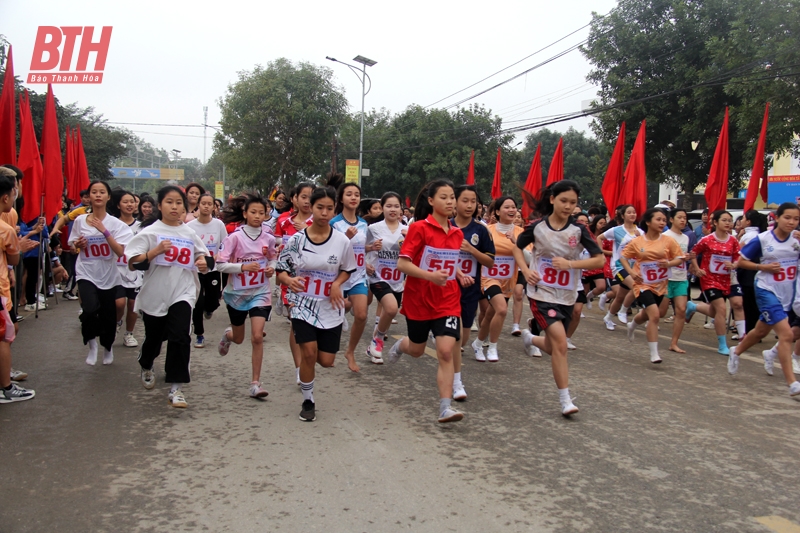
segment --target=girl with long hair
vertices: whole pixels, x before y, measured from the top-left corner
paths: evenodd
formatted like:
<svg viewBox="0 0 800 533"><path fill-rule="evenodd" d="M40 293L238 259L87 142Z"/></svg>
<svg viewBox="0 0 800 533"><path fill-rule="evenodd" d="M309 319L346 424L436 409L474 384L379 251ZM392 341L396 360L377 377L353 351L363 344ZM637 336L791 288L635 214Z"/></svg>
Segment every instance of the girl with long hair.
<svg viewBox="0 0 800 533"><path fill-rule="evenodd" d="M132 334L139 314L134 311L135 301L142 284L143 276L141 272L129 270L124 254L116 258L117 266L123 283L118 288L117 301L117 321L118 329L122 325L123 314L125 322L125 332L123 338L123 344L127 347L136 347L140 344ZM133 236L139 233L142 222L133 217L136 207L135 197L131 192L114 190L112 194L112 199L108 206L110 212L130 228Z"/></svg>
<svg viewBox="0 0 800 533"><path fill-rule="evenodd" d="M616 314L619 321L624 324L628 323L627 313L634 300L634 295L630 292L633 286L633 281L628 278L627 270L623 269L620 258L621 251L628 242L637 236L642 235L643 231L636 226L637 213L633 205L622 205L617 207L615 220L619 224L601 233L597 238L597 243L602 248L604 240L613 240L612 273L612 283L615 293L614 300L603 319L605 327L612 332L615 328L612 315ZM605 301L602 296L598 303L602 310L605 306Z"/></svg>
<svg viewBox="0 0 800 533"><path fill-rule="evenodd" d="M185 222L187 223L196 218L196 214L200 197L207 191L198 183L192 182L186 186L185 192L187 200Z"/></svg>

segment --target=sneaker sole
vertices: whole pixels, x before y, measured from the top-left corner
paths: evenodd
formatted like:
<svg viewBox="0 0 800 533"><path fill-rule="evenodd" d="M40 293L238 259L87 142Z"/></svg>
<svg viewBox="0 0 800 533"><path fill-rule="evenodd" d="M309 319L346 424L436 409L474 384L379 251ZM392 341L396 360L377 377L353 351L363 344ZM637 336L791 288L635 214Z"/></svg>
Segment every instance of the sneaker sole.
<svg viewBox="0 0 800 533"><path fill-rule="evenodd" d="M306 422L312 422L316 420L316 417L315 414L313 418L311 418L303 417L301 414L299 417L299 420Z"/></svg>
<svg viewBox="0 0 800 533"><path fill-rule="evenodd" d="M465 401L468 397L467 395L462 395L464 396L454 396L453 399L455 401L461 402Z"/></svg>
<svg viewBox="0 0 800 533"><path fill-rule="evenodd" d="M260 399L266 398L268 396L268 392L266 391L262 391L262 393L259 393L255 395L250 395L251 398Z"/></svg>
<svg viewBox="0 0 800 533"><path fill-rule="evenodd" d="M517 337L521 336L521 331L514 331L516 332L512 332L511 335Z"/></svg>
<svg viewBox="0 0 800 533"><path fill-rule="evenodd" d="M562 412L562 416L567 417L568 417L579 412L579 410L577 407L573 407L575 408L566 412Z"/></svg>
<svg viewBox="0 0 800 533"><path fill-rule="evenodd" d="M203 344L199 344L195 343L194 346L196 348L205 348L205 345Z"/></svg>
<svg viewBox="0 0 800 533"><path fill-rule="evenodd" d="M455 422L462 420L464 417L463 413L458 413L446 418L442 418L438 419L439 424L440 423L444 423Z"/></svg>

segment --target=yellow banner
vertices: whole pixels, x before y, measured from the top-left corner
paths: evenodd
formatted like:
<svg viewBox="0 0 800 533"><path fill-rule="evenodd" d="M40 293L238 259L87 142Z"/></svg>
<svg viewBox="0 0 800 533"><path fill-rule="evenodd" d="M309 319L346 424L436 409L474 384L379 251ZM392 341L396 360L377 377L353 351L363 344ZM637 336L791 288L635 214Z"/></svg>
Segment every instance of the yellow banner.
<svg viewBox="0 0 800 533"><path fill-rule="evenodd" d="M160 168L160 179L167 180L184 181L184 169Z"/></svg>
<svg viewBox="0 0 800 533"><path fill-rule="evenodd" d="M345 183L358 183L359 181L358 177L359 171L359 161L357 160L348 159L345 163L346 167L345 176Z"/></svg>
<svg viewBox="0 0 800 533"><path fill-rule="evenodd" d="M215 188L214 186L215 191L214 196L218 199L224 199L224 182L220 181L215 181Z"/></svg>

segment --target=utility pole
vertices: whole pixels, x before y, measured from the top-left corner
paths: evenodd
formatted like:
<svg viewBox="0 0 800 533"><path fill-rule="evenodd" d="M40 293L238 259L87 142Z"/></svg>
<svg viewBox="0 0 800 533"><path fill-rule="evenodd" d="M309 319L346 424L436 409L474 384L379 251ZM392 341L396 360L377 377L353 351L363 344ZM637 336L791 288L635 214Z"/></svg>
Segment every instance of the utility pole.
<svg viewBox="0 0 800 533"><path fill-rule="evenodd" d="M338 150L339 144L337 139L334 134L331 146L332 144L331 168L331 174L336 174L338 169Z"/></svg>
<svg viewBox="0 0 800 533"><path fill-rule="evenodd" d="M208 107L204 105L203 109L204 115L204 120L203 124L204 128L204 142L203 163L205 166L206 162L206 146L207 142L206 139L207 125Z"/></svg>

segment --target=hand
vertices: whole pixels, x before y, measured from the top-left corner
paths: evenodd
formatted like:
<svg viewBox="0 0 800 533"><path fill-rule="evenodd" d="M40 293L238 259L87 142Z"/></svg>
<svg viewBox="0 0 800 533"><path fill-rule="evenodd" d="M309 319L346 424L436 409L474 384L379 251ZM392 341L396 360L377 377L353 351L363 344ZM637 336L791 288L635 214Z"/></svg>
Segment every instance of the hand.
<svg viewBox="0 0 800 533"><path fill-rule="evenodd" d="M27 236L19 240L19 244L20 252L23 253L27 252L35 248L39 245L39 242L32 240Z"/></svg>
<svg viewBox="0 0 800 533"><path fill-rule="evenodd" d="M448 280L449 274L448 270L441 269L433 272L428 272L428 280L438 286L442 287L446 286Z"/></svg>
<svg viewBox="0 0 800 533"><path fill-rule="evenodd" d="M357 227L353 226L351 226L345 231L345 235L349 238L347 239L352 239L356 234L357 236L358 231Z"/></svg>
<svg viewBox="0 0 800 533"><path fill-rule="evenodd" d="M199 256L195 261L195 266L201 274L202 273L206 273L208 270L208 265L207 265L205 256Z"/></svg>
<svg viewBox="0 0 800 533"><path fill-rule="evenodd" d="M92 213L87 217L86 221L88 225L96 229L101 233L105 233L106 229L100 220L98 220Z"/></svg>
<svg viewBox="0 0 800 533"><path fill-rule="evenodd" d="M333 309L345 309L345 300L342 295L341 287L339 283L333 283L330 294L330 298L331 304Z"/></svg>
<svg viewBox="0 0 800 533"><path fill-rule="evenodd" d="M571 262L563 258L556 257L552 259L552 264L555 269L560 270L566 270L571 269Z"/></svg>
<svg viewBox="0 0 800 533"><path fill-rule="evenodd" d="M763 264L762 267L762 271L763 271L774 274L778 273L782 270L781 269L780 263L774 262L776 263Z"/></svg>
<svg viewBox="0 0 800 533"><path fill-rule="evenodd" d="M274 275L275 271L276 270L272 267L268 267L264 269L265 276L268 278L270 278Z"/></svg>
<svg viewBox="0 0 800 533"><path fill-rule="evenodd" d="M667 260L659 260L657 263L658 266L664 268L669 267L669 261Z"/></svg>
<svg viewBox="0 0 800 533"><path fill-rule="evenodd" d="M73 242L73 247L78 250L85 248L87 245L87 240L85 236L81 236Z"/></svg>
<svg viewBox="0 0 800 533"><path fill-rule="evenodd" d="M367 264L366 267L366 271L368 276L374 276L375 272L375 269L373 265Z"/></svg>
<svg viewBox="0 0 800 533"><path fill-rule="evenodd" d="M694 274L698 277L702 277L706 275L708 273L703 269L697 269L696 273Z"/></svg>
<svg viewBox="0 0 800 533"><path fill-rule="evenodd" d="M505 234L506 238L507 238L514 244L516 244L516 238L513 233L513 229L511 230Z"/></svg>
<svg viewBox="0 0 800 533"><path fill-rule="evenodd" d="M456 277L462 287L468 287L474 284L475 282L474 278L465 274L464 274L460 269L456 271Z"/></svg>
<svg viewBox="0 0 800 533"><path fill-rule="evenodd" d="M724 267L725 265L726 269L731 270L736 268L736 264L732 262L728 261L727 260L724 264Z"/></svg>
<svg viewBox="0 0 800 533"><path fill-rule="evenodd" d="M643 280L640 274L632 273L630 275L634 282L639 284L643 283Z"/></svg>
<svg viewBox="0 0 800 533"><path fill-rule="evenodd" d="M45 224L45 220L43 217L39 217L36 223L32 228L30 232L30 234L40 234L43 229Z"/></svg>
<svg viewBox="0 0 800 533"><path fill-rule="evenodd" d="M245 262L247 263L243 263L241 268L243 273L244 272L256 272L260 270L259 264L256 262Z"/></svg>
<svg viewBox="0 0 800 533"><path fill-rule="evenodd" d="M289 279L289 283L287 285L288 289L295 293L300 293L304 291L305 287L306 279L303 277L295 277Z"/></svg>
<svg viewBox="0 0 800 533"><path fill-rule="evenodd" d="M60 235L62 230L61 229L51 231L51 237L53 236Z"/></svg>
<svg viewBox="0 0 800 533"><path fill-rule="evenodd" d="M541 280L540 276L538 272L534 270L529 270L527 275L525 275L526 282L531 285L536 285Z"/></svg>
<svg viewBox="0 0 800 533"><path fill-rule="evenodd" d="M171 249L172 247L171 241L167 239L160 242L156 247L151 250L155 256L160 255Z"/></svg>
<svg viewBox="0 0 800 533"><path fill-rule="evenodd" d="M684 259L688 261L690 261L696 259L697 256L695 252L690 252L684 256Z"/></svg>
<svg viewBox="0 0 800 533"><path fill-rule="evenodd" d="M307 225L305 221L301 221L303 222L293 222L293 225L297 232L301 231L307 227Z"/></svg>
<svg viewBox="0 0 800 533"><path fill-rule="evenodd" d="M800 231L796 230L794 230L792 234L795 239L800 240Z"/></svg>
<svg viewBox="0 0 800 533"><path fill-rule="evenodd" d="M465 239L461 242L460 251L466 252L471 254L474 255L477 251L471 243L470 243Z"/></svg>
<svg viewBox="0 0 800 533"><path fill-rule="evenodd" d="M382 248L382 239L378 239L371 244L371 249L367 251L380 251Z"/></svg>
<svg viewBox="0 0 800 533"><path fill-rule="evenodd" d="M401 235L403 235L405 237L407 235L408 229L406 228L402 228L401 231Z"/></svg>

